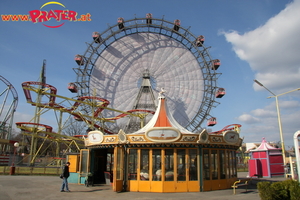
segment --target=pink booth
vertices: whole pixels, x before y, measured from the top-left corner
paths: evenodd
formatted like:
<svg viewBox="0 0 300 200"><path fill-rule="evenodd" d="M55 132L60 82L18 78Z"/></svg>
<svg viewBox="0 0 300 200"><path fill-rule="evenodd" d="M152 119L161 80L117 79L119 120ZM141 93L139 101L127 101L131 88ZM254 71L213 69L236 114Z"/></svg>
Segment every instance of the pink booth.
<svg viewBox="0 0 300 200"><path fill-rule="evenodd" d="M266 178L270 178L276 176L284 176L284 166L282 153L281 148L276 148L270 145L266 142L265 138L263 138L261 145L257 148L253 150L250 150L250 156L248 168L249 168L249 176L252 177L256 176L259 177Z"/></svg>

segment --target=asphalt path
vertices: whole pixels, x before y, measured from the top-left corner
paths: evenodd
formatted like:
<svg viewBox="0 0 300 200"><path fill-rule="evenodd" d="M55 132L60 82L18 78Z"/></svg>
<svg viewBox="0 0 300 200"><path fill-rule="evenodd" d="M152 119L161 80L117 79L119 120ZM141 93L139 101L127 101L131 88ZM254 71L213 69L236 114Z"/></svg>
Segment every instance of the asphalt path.
<svg viewBox="0 0 300 200"><path fill-rule="evenodd" d="M71 192L60 192L60 189L62 181L59 177L53 176L42 176L2 175L0 177L0 200L66 200L75 200L80 199L84 200L95 199L103 199L108 200L112 199L117 200L171 200L175 199L182 200L202 199L207 200L253 200L260 199L256 186L257 180L255 180L248 186L248 190L246 193L245 187L237 189L236 195L233 195L233 189L204 192L182 193L159 193L137 192L121 192L119 193L113 192L110 185L98 185L91 187L87 187L73 183L69 185ZM286 179L280 178L263 179L259 181L280 181ZM246 178L246 173L239 173L238 178Z"/></svg>

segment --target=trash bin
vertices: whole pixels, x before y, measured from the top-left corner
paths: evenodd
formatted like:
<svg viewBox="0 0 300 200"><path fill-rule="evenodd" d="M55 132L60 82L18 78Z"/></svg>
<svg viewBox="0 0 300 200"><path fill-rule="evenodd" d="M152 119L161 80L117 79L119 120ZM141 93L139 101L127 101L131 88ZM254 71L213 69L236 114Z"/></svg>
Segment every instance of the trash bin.
<svg viewBox="0 0 300 200"><path fill-rule="evenodd" d="M11 166L10 169L9 175L15 175L15 166Z"/></svg>
<svg viewBox="0 0 300 200"><path fill-rule="evenodd" d="M105 180L107 185L111 185L111 173L109 172L104 172Z"/></svg>

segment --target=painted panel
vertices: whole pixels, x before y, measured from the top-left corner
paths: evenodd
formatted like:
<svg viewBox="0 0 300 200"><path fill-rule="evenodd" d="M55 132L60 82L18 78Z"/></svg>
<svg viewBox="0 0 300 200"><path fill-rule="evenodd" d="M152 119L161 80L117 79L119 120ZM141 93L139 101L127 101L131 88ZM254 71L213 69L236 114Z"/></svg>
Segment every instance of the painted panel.
<svg viewBox="0 0 300 200"><path fill-rule="evenodd" d="M219 180L218 184L219 182L219 189L227 189L228 188L227 181L226 179L221 179L223 180Z"/></svg>
<svg viewBox="0 0 300 200"><path fill-rule="evenodd" d="M212 180L211 182L212 186L212 190L219 190L220 188L220 180Z"/></svg>
<svg viewBox="0 0 300 200"><path fill-rule="evenodd" d="M76 174L79 170L79 155L68 155L68 162L70 162L69 171L72 172L76 172Z"/></svg>
<svg viewBox="0 0 300 200"><path fill-rule="evenodd" d="M273 155L269 157L269 162L272 163L282 163L283 165L283 159L282 155Z"/></svg>
<svg viewBox="0 0 300 200"><path fill-rule="evenodd" d="M199 181L189 181L187 182L188 188L188 192L200 192L200 188Z"/></svg>
<svg viewBox="0 0 300 200"><path fill-rule="evenodd" d="M269 169L269 165L266 159L261 159L260 162L261 160L262 173L263 177L269 177L270 175Z"/></svg>
<svg viewBox="0 0 300 200"><path fill-rule="evenodd" d="M160 128L155 127L147 131L146 132L145 134L146 138L152 141L159 142L170 142L178 140L181 136L181 133L176 129L169 127L171 128L167 128L159 127Z"/></svg>
<svg viewBox="0 0 300 200"><path fill-rule="evenodd" d="M163 185L162 181L151 181L150 184L151 188L151 192L163 192Z"/></svg>
<svg viewBox="0 0 300 200"><path fill-rule="evenodd" d="M283 176L284 172L284 169L283 164L278 164L276 165L270 165L270 168L271 174L282 174Z"/></svg>
<svg viewBox="0 0 300 200"><path fill-rule="evenodd" d="M134 180L130 180L132 181L128 181L128 191L137 192L138 192L138 181Z"/></svg>
<svg viewBox="0 0 300 200"><path fill-rule="evenodd" d="M177 192L188 192L188 185L186 181L177 181L179 182L175 182L176 193Z"/></svg>
<svg viewBox="0 0 300 200"><path fill-rule="evenodd" d="M175 182L173 181L165 181L163 184L163 192L176 192L175 186Z"/></svg>
<svg viewBox="0 0 300 200"><path fill-rule="evenodd" d="M268 156L267 152L265 151L263 152L259 152L260 154L260 158L267 158Z"/></svg>
<svg viewBox="0 0 300 200"><path fill-rule="evenodd" d="M257 174L257 160L251 159L248 161L248 165L249 175L251 177L255 175L253 174Z"/></svg>
<svg viewBox="0 0 300 200"><path fill-rule="evenodd" d="M141 192L150 192L151 191L150 186L151 186L150 181L138 181L138 191Z"/></svg>
<svg viewBox="0 0 300 200"><path fill-rule="evenodd" d="M203 183L203 191L211 191L212 189L212 181L208 180L204 180Z"/></svg>

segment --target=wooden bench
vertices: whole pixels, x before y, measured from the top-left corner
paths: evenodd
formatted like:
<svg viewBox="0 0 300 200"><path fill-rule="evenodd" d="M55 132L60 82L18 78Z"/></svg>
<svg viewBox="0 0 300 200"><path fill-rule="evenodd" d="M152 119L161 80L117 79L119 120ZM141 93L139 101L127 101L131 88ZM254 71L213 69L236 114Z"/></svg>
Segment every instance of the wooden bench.
<svg viewBox="0 0 300 200"><path fill-rule="evenodd" d="M247 192L249 181L250 183L251 179L240 179L240 180L233 182L235 183L231 186L233 189L233 193L235 196L236 192L236 188L240 187L241 186L246 186L246 192Z"/></svg>

